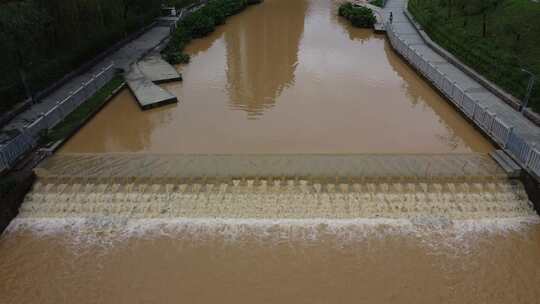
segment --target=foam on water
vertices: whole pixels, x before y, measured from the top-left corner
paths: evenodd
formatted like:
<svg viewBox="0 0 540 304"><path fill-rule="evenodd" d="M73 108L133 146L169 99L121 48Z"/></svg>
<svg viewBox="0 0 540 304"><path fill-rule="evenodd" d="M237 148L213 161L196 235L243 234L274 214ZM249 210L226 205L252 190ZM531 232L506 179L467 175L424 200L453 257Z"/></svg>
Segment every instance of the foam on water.
<svg viewBox="0 0 540 304"><path fill-rule="evenodd" d="M134 237L179 236L219 236L229 239L251 237L265 239L293 238L307 240L330 234L344 240L353 240L380 235L408 234L417 236L439 234L448 239L459 239L472 233L495 233L518 230L539 222L521 182L507 178L494 162L484 155L431 155L266 156L140 156L130 155L73 155L55 156L38 170L38 180L22 205L19 216L8 228L8 232L29 231L37 235L68 234L72 240L83 243L116 242ZM437 168L430 174L425 174L426 168Z"/></svg>
<svg viewBox="0 0 540 304"><path fill-rule="evenodd" d="M373 218L412 219L430 217L454 220L521 217L535 214L522 185L518 182L505 180L469 183L462 183L438 181L372 182L348 184L318 183L302 180L269 181L265 180L234 180L229 183L205 184L160 184L132 183L118 184L90 183L82 184L60 179L52 183L38 181L20 209L20 217L60 218L83 217L105 217L109 216L129 219L168 218L272 219L346 219Z"/></svg>
<svg viewBox="0 0 540 304"><path fill-rule="evenodd" d="M522 231L540 223L540 219L536 216L466 220L450 220L442 218L428 218L412 220L406 219L352 219L348 220L328 219L297 219L293 220L275 219L246 219L186 218L164 219L131 219L107 217L99 218L16 218L7 229L7 235L15 235L19 233L31 233L35 238L60 237L67 243L76 247L95 246L109 247L133 239L157 238L190 239L201 240L218 238L230 241L240 241L248 239L269 243L286 241L301 242L317 241L329 236L341 244L360 242L367 239L380 238L391 236L406 236L420 239L427 246L437 248L442 246L464 251L474 245L474 241L483 235L505 234Z"/></svg>

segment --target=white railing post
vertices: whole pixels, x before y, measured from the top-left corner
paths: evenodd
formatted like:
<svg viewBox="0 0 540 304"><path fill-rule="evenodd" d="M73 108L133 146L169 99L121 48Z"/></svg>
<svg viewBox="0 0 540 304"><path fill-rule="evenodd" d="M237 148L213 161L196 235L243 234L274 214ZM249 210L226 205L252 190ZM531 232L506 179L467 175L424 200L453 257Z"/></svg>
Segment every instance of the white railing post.
<svg viewBox="0 0 540 304"><path fill-rule="evenodd" d="M514 129L513 127L509 127L509 129L508 134L504 143L503 144L503 148L505 148L505 150L508 146L508 144L510 140L513 135L513 129Z"/></svg>
<svg viewBox="0 0 540 304"><path fill-rule="evenodd" d="M529 150L527 154L527 158L525 160L525 166L528 168L530 168L530 163L532 156L533 152L535 149L535 143L531 143L533 144L530 147L529 145Z"/></svg>

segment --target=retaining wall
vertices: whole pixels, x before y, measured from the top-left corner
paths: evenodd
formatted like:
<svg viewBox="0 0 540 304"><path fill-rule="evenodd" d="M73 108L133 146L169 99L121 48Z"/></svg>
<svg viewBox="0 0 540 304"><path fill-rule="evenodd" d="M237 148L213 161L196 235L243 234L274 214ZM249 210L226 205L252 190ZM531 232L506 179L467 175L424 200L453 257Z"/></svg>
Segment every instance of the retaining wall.
<svg viewBox="0 0 540 304"><path fill-rule="evenodd" d="M389 23L386 26L387 33L390 43L397 52L403 57L421 74L429 81L457 108L469 119L498 145L514 158L522 167L532 173L537 177L540 177L540 153L533 143L516 133L511 121L506 121L502 119L481 104L455 82L450 80L437 66L433 64L408 44L405 39L396 33L393 25Z"/></svg>
<svg viewBox="0 0 540 304"><path fill-rule="evenodd" d="M115 71L113 62L95 75L64 99L60 101L46 113L42 113L39 118L25 126L18 135L6 143L0 146L0 172L10 169L14 166L18 159L37 146L41 132L53 128L83 103L95 94L100 89L113 78Z"/></svg>

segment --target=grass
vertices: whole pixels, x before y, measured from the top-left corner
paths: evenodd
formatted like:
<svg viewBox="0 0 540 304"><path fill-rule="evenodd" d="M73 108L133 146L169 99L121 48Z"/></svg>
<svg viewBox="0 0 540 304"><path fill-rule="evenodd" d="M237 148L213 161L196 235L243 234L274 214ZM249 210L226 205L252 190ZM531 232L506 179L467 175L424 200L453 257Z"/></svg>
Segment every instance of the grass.
<svg viewBox="0 0 540 304"><path fill-rule="evenodd" d="M99 109L100 109L112 94L116 90L125 82L121 75L117 75L112 79L95 94L71 113L61 122L48 132L43 139L46 142L53 142L67 138L76 130L90 117Z"/></svg>
<svg viewBox="0 0 540 304"><path fill-rule="evenodd" d="M409 10L432 39L479 73L505 90L520 100L524 99L529 76L520 69L525 68L540 77L540 3L536 3L529 0L477 0L465 1L453 0L451 7L447 1L412 0L409 3ZM537 83L536 88L533 92L529 105L536 113L540 112L540 83ZM484 20L486 20L486 31L484 36Z"/></svg>

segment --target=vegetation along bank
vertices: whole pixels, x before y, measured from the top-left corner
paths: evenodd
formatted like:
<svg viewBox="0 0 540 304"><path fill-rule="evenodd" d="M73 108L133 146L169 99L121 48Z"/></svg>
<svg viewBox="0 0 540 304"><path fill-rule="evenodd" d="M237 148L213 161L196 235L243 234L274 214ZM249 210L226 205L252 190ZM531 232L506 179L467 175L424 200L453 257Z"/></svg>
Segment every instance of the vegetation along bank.
<svg viewBox="0 0 540 304"><path fill-rule="evenodd" d="M520 100L525 97L530 76L524 69L540 77L540 3L528 0L453 0L443 1L421 0L410 0L408 9L416 20L433 40L453 54L463 62ZM536 113L540 112L540 84L538 80L532 92L529 105Z"/></svg>
<svg viewBox="0 0 540 304"><path fill-rule="evenodd" d="M353 26L357 27L366 28L372 28L376 22L376 18L371 9L353 4L349 2L347 2L339 6L338 14L343 17L349 20Z"/></svg>
<svg viewBox="0 0 540 304"><path fill-rule="evenodd" d="M214 31L216 26L224 24L227 17L239 13L248 6L254 4L261 3L263 0L212 0L207 5L183 19L173 34L169 42L162 52L163 57L171 64L185 63L189 62L189 55L183 52L188 43L193 39L200 38L205 36Z"/></svg>
<svg viewBox="0 0 540 304"><path fill-rule="evenodd" d="M17 103L45 88L130 34L152 23L160 13L161 0L18 0L18 1L0 1L0 39L2 43L0 61L0 113L9 110Z"/></svg>

